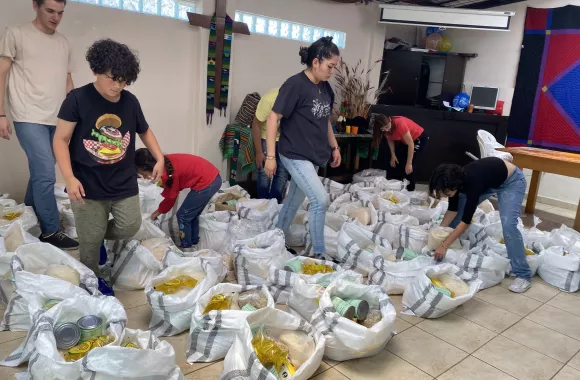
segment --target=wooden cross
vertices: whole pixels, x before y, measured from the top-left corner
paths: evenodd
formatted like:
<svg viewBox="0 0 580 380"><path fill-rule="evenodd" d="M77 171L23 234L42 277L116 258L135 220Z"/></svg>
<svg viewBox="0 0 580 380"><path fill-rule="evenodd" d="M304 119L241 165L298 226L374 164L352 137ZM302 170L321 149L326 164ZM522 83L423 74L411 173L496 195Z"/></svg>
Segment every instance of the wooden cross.
<svg viewBox="0 0 580 380"><path fill-rule="evenodd" d="M215 12L216 20L216 38L217 36L216 47L215 81L214 85L215 91L214 97L215 95L219 101L214 102L215 108L222 109L218 98L221 91L222 68L223 62L224 41L225 33L225 27L227 12L226 8L227 0L216 0ZM188 13L188 17L190 25L210 29L212 18L213 16L204 15L192 13ZM240 22L233 22L233 33L248 35L251 35L247 24Z"/></svg>

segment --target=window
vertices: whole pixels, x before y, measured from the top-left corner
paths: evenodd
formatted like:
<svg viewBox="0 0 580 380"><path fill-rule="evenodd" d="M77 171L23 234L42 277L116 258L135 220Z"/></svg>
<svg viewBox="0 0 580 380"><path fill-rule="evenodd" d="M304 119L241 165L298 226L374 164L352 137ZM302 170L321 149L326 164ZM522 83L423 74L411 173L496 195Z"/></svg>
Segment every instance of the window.
<svg viewBox="0 0 580 380"><path fill-rule="evenodd" d="M188 20L187 16L187 12L194 12L194 7L180 4L175 0L71 0L75 2L91 4L106 7L115 8L128 11L148 14L184 20Z"/></svg>
<svg viewBox="0 0 580 380"><path fill-rule="evenodd" d="M247 23L250 32L275 37L295 40L310 43L314 42L324 36L332 36L335 44L340 48L344 48L346 43L346 33L292 22L244 12L236 11L235 17L235 21Z"/></svg>

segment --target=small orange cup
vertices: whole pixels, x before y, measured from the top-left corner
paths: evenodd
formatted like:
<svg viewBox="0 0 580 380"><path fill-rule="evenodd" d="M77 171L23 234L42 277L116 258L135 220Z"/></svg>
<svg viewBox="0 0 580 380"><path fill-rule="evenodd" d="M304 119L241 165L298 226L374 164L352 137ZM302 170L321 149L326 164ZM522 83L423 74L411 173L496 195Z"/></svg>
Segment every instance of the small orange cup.
<svg viewBox="0 0 580 380"><path fill-rule="evenodd" d="M351 132L352 134L357 135L358 133L358 126L351 126Z"/></svg>

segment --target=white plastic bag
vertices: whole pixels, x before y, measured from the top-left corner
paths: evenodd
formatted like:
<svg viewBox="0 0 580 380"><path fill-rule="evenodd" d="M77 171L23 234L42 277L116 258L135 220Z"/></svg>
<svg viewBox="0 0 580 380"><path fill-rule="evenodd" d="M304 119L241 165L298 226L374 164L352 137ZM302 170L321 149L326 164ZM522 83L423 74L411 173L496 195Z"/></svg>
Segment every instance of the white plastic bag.
<svg viewBox="0 0 580 380"><path fill-rule="evenodd" d="M239 218L251 221L255 226L260 228L262 232L263 232L273 229L276 225L279 213L278 204L275 199L266 200L264 199L252 199L244 202L239 202L236 204L236 208Z"/></svg>
<svg viewBox="0 0 580 380"><path fill-rule="evenodd" d="M230 186L229 182L224 182L221 186L220 190L213 196L203 212L216 212L216 202L220 202L224 195L228 193L233 194L237 199L246 198L242 201L252 198L251 197L248 192L239 185ZM225 211L235 211L235 205L229 210L225 210ZM224 211L224 210L218 210L219 211Z"/></svg>
<svg viewBox="0 0 580 380"><path fill-rule="evenodd" d="M410 197L403 192L391 191L385 191L376 195L374 201L375 206L381 211L386 211L392 214L409 214ZM394 202L388 199L397 200Z"/></svg>
<svg viewBox="0 0 580 380"><path fill-rule="evenodd" d="M200 260L203 262L207 262L213 269L217 276L218 282L223 282L228 272L233 270L233 261L231 256L225 254L221 255L213 250L202 250L191 252L169 251L165 257L163 264L163 269L166 269L171 266L178 265L193 261L190 259Z"/></svg>
<svg viewBox="0 0 580 380"><path fill-rule="evenodd" d="M277 376L269 372L259 361L251 343L253 338L252 327L262 326L273 334L286 330L304 332L313 338L315 345L314 354L300 366L291 378L293 380L307 380L319 369L324 353L325 339L323 335L309 324L305 323L302 319L285 312L272 308L265 308L255 312L248 316L241 333L236 335L234 342L224 360L224 370L220 376L221 380L239 378L269 380L277 380Z"/></svg>
<svg viewBox="0 0 580 380"><path fill-rule="evenodd" d="M115 289L124 290L133 290L144 289L151 279L160 273L163 268L163 261L156 258L151 251L141 245L141 241L154 238L163 238L167 237L150 219L145 217L142 222L140 230L133 238L122 241L112 241L106 242L109 255L113 258L110 283Z"/></svg>
<svg viewBox="0 0 580 380"><path fill-rule="evenodd" d="M191 316L197 302L202 295L212 287L218 283L217 275L209 263L205 262L198 258L191 258L188 262L168 267L157 276L152 279L145 289L145 293L152 310L152 317L149 325L149 329L159 336L171 336L176 335L184 331L189 327L191 320ZM198 281L197 285L184 295L172 294L166 294L155 289L157 286L174 279L182 275L192 277Z"/></svg>
<svg viewBox="0 0 580 380"><path fill-rule="evenodd" d="M360 273L366 277L372 269L374 260L376 256L385 257L390 253L392 248L387 240L353 223L348 222L343 225L338 237L338 252L335 258L345 268Z"/></svg>
<svg viewBox="0 0 580 380"><path fill-rule="evenodd" d="M353 179L352 182L355 183L371 181L374 181L376 177L381 178L386 178L386 174L387 174L386 170L374 169L367 169L353 175Z"/></svg>
<svg viewBox="0 0 580 380"><path fill-rule="evenodd" d="M267 307L271 308L275 308L275 303L265 285L259 286L244 286L236 284L217 284L202 296L197 303L192 317L186 356L189 363L200 362L212 362L224 358L234 342L236 335L242 331L246 323L246 317L253 312L241 310L215 310L205 314L203 313L211 299L216 295L221 294L235 293L237 294L248 291L257 290L267 298Z"/></svg>
<svg viewBox="0 0 580 380"><path fill-rule="evenodd" d="M553 230L550 235L551 237L551 241L553 246L558 246L567 248L572 249L576 251L580 251L580 232L574 230L564 225L563 225L558 229Z"/></svg>
<svg viewBox="0 0 580 380"><path fill-rule="evenodd" d="M238 220L238 217L236 213L231 211L217 211L200 215L199 220L199 247L202 249L210 249L220 253L225 251L228 240L228 230L231 223Z"/></svg>
<svg viewBox="0 0 580 380"><path fill-rule="evenodd" d="M287 245L291 247L302 247L306 245L306 237L307 233L306 226L306 220L308 212L303 210L298 210L291 225L290 226L288 232L285 236Z"/></svg>
<svg viewBox="0 0 580 380"><path fill-rule="evenodd" d="M328 178L326 178L318 177L320 178L323 185L329 194L342 194L344 191L344 185L337 182L333 181Z"/></svg>
<svg viewBox="0 0 580 380"><path fill-rule="evenodd" d="M394 325L396 317L396 311L388 296L376 285L358 285L339 279L331 284L321 296L319 308L312 317L312 325L324 335L326 339L325 357L338 361L342 361L372 356L378 353L383 349L394 334ZM380 310L382 319L372 327L368 328L341 316L337 313L331 300L333 296L346 299L366 300L371 308Z"/></svg>
<svg viewBox="0 0 580 380"><path fill-rule="evenodd" d="M522 234L525 244L537 244L535 243L541 244L544 248L548 248L552 245L552 241L550 232L539 230L537 227L541 222L540 218L534 216L534 227L531 228L524 231Z"/></svg>
<svg viewBox="0 0 580 380"><path fill-rule="evenodd" d="M71 202L69 198L69 200L62 200L57 202L57 206L60 216L62 222L62 226L65 234L74 239L78 238L74 216L71 206Z"/></svg>
<svg viewBox="0 0 580 380"><path fill-rule="evenodd" d="M104 325L108 326L107 334L115 339L113 345L119 345L123 330L127 321L127 317L122 305L116 298L108 297L81 296L68 299L62 301L44 313L37 313L32 316L32 326L26 338L16 350L3 361L0 365L14 367L30 360L29 370L34 379L69 379L90 378L90 372L85 372L86 377L82 377L84 360L67 363L57 349L53 329L62 323L71 322L75 323L82 317L89 315L96 315L102 318ZM93 355L93 350L88 355Z"/></svg>
<svg viewBox="0 0 580 380"><path fill-rule="evenodd" d="M404 292L402 300L403 308L403 314L427 318L438 318L447 314L473 297L478 291L482 284L481 280L475 278L470 274L451 264L441 264L423 269L415 278ZM454 275L467 282L469 286L469 293L465 295L459 296L452 298L437 291L429 279L445 273Z"/></svg>
<svg viewBox="0 0 580 380"><path fill-rule="evenodd" d="M282 269L286 261L290 260L293 256L286 251L283 231L277 229L268 231L250 239L238 241L235 248L234 262L237 280L239 284L246 285L259 285L268 284L268 280L270 272L270 268Z"/></svg>
<svg viewBox="0 0 580 380"><path fill-rule="evenodd" d="M326 275L322 273L311 275L300 273L296 273L290 270L286 267L287 261L282 269L270 268L269 282L272 286L271 291L275 302L279 304L287 304L290 293L297 279L300 278L315 282ZM307 261L328 266L335 272L341 272L344 270L338 265L331 261L322 260L305 257L297 257L290 260L301 260L303 263Z"/></svg>
<svg viewBox="0 0 580 380"><path fill-rule="evenodd" d="M66 191L66 185L63 183L56 183L54 187L54 194L57 201L70 200L70 199L67 192Z"/></svg>
<svg viewBox="0 0 580 380"><path fill-rule="evenodd" d="M334 281L338 279L358 284L363 284L363 278L361 274L348 270L331 273L323 275L317 278L312 277L306 278L297 278L294 283L289 295L288 304L291 313L299 316L303 318L307 321L311 321L313 315L318 309L320 298L328 286Z"/></svg>
<svg viewBox="0 0 580 380"><path fill-rule="evenodd" d="M342 194L336 196L330 195L330 203L327 211L332 213L336 213L341 207L345 205L353 202L357 202L359 200L356 194L349 192ZM305 210L309 210L308 206Z"/></svg>
<svg viewBox="0 0 580 380"><path fill-rule="evenodd" d="M326 257L336 257L338 249L337 238L340 230L349 217L331 212L327 212L325 218L324 237L325 253ZM302 254L310 257L314 257L312 242L312 237L310 233L308 214L305 219L305 227L306 231L305 244L305 249Z"/></svg>
<svg viewBox="0 0 580 380"><path fill-rule="evenodd" d="M401 247L410 249L416 253L420 253L427 245L429 232L419 226L397 225L383 222L379 222L373 231L373 233L384 238L392 244L393 250Z"/></svg>
<svg viewBox="0 0 580 380"><path fill-rule="evenodd" d="M429 206L415 205L411 204L409 207L409 215L413 216L417 218L421 224L430 222L438 219L442 215L443 209L443 203L437 203L434 208L432 205L434 204L429 198Z"/></svg>
<svg viewBox="0 0 580 380"><path fill-rule="evenodd" d="M151 214L157 210L160 204L163 200L161 193L163 192L163 188L159 187L156 183L152 183L151 180L140 178L138 179L139 193L140 207L142 214Z"/></svg>
<svg viewBox="0 0 580 380"><path fill-rule="evenodd" d="M336 213L340 215L343 215L349 218L354 218L353 223L367 230L372 231L376 226L378 222L378 215L373 203L367 200L358 200L341 206ZM363 217L358 215L368 214Z"/></svg>
<svg viewBox="0 0 580 380"><path fill-rule="evenodd" d="M379 256L373 259L373 268L369 274L368 283L380 286L382 290L391 295L403 294L406 289L417 275L425 268L436 264L434 260L431 256L420 256L412 260L407 261L391 262Z"/></svg>
<svg viewBox="0 0 580 380"><path fill-rule="evenodd" d="M580 251L572 250L563 247L553 246L541 252L542 261L538 269L538 274L543 280L565 292L577 292L580 288Z"/></svg>
<svg viewBox="0 0 580 380"><path fill-rule="evenodd" d="M7 305L14 291L13 277L11 269L11 263L14 253L19 246L26 244L37 243L39 240L24 230L22 226L22 221L16 221L7 228L5 229L0 229L0 304Z"/></svg>
<svg viewBox="0 0 580 380"><path fill-rule="evenodd" d="M0 330L25 331L30 327L30 320L27 294L32 294L40 292L45 288L55 293L57 297L67 298L67 293L70 288L68 282L44 275L50 265L65 265L74 269L80 274L80 287L74 287L80 290L85 289L90 294L99 295L97 278L91 270L63 251L49 244L41 243L33 243L19 246L11 260L11 269L14 276L14 292L9 302L0 326ZM71 292L69 296L79 295L83 292Z"/></svg>
<svg viewBox="0 0 580 380"><path fill-rule="evenodd" d="M407 179L403 181L395 180L387 180L386 178L382 177L376 177L373 181L375 186L383 190L384 191L401 191L405 189L408 183Z"/></svg>
<svg viewBox="0 0 580 380"><path fill-rule="evenodd" d="M399 225L403 224L409 226L419 226L420 224L419 220L415 217L407 214L392 214L386 211L378 211L377 213L379 222L384 222L395 225Z"/></svg>
<svg viewBox="0 0 580 380"><path fill-rule="evenodd" d="M505 277L510 261L510 260L494 252L489 248L480 246L473 248L466 253L462 252L459 256L457 262L457 266L462 269L471 274L482 281L481 286L482 290L499 284Z"/></svg>
<svg viewBox="0 0 580 380"><path fill-rule="evenodd" d="M32 207L26 206L23 204L12 206L10 205L13 203L5 201L8 206L0 206L0 229L6 229L12 224L17 221L22 221L22 227L27 231L38 225L38 220L34 211ZM9 220L6 216L8 214L14 214L12 213L21 214L17 217Z"/></svg>

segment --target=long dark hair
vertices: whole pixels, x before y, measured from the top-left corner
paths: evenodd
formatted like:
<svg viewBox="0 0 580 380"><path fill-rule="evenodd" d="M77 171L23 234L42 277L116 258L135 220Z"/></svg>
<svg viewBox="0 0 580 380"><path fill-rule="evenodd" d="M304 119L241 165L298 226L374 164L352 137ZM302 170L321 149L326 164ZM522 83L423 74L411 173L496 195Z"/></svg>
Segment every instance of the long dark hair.
<svg viewBox="0 0 580 380"><path fill-rule="evenodd" d="M373 132L372 147L375 149L379 147L381 140L383 136L383 132L381 130L382 127L390 123L391 125L391 130L387 133L392 135L392 132L395 127L392 118L383 114L374 114L371 118Z"/></svg>
<svg viewBox="0 0 580 380"><path fill-rule="evenodd" d="M135 158L134 162L137 168L144 171L151 172L153 171L154 167L157 163L157 161L149 151L148 149L144 148L139 148L135 153ZM167 156L164 156L165 165L165 169L167 173L168 179L165 184L165 188L170 188L173 183L173 179L174 169L172 164L170 160Z"/></svg>
<svg viewBox="0 0 580 380"><path fill-rule="evenodd" d="M432 174L429 184L429 194L438 199L445 195L444 192L449 191L459 191L462 187L465 181L466 174L464 170L461 166L454 164L443 164L438 166Z"/></svg>
<svg viewBox="0 0 580 380"><path fill-rule="evenodd" d="M301 47L299 53L301 59L301 63L309 68L312 68L314 59L318 58L317 59L321 62L330 59L334 56L340 56L340 52L336 44L333 43L333 37L328 36L321 38L308 47Z"/></svg>

